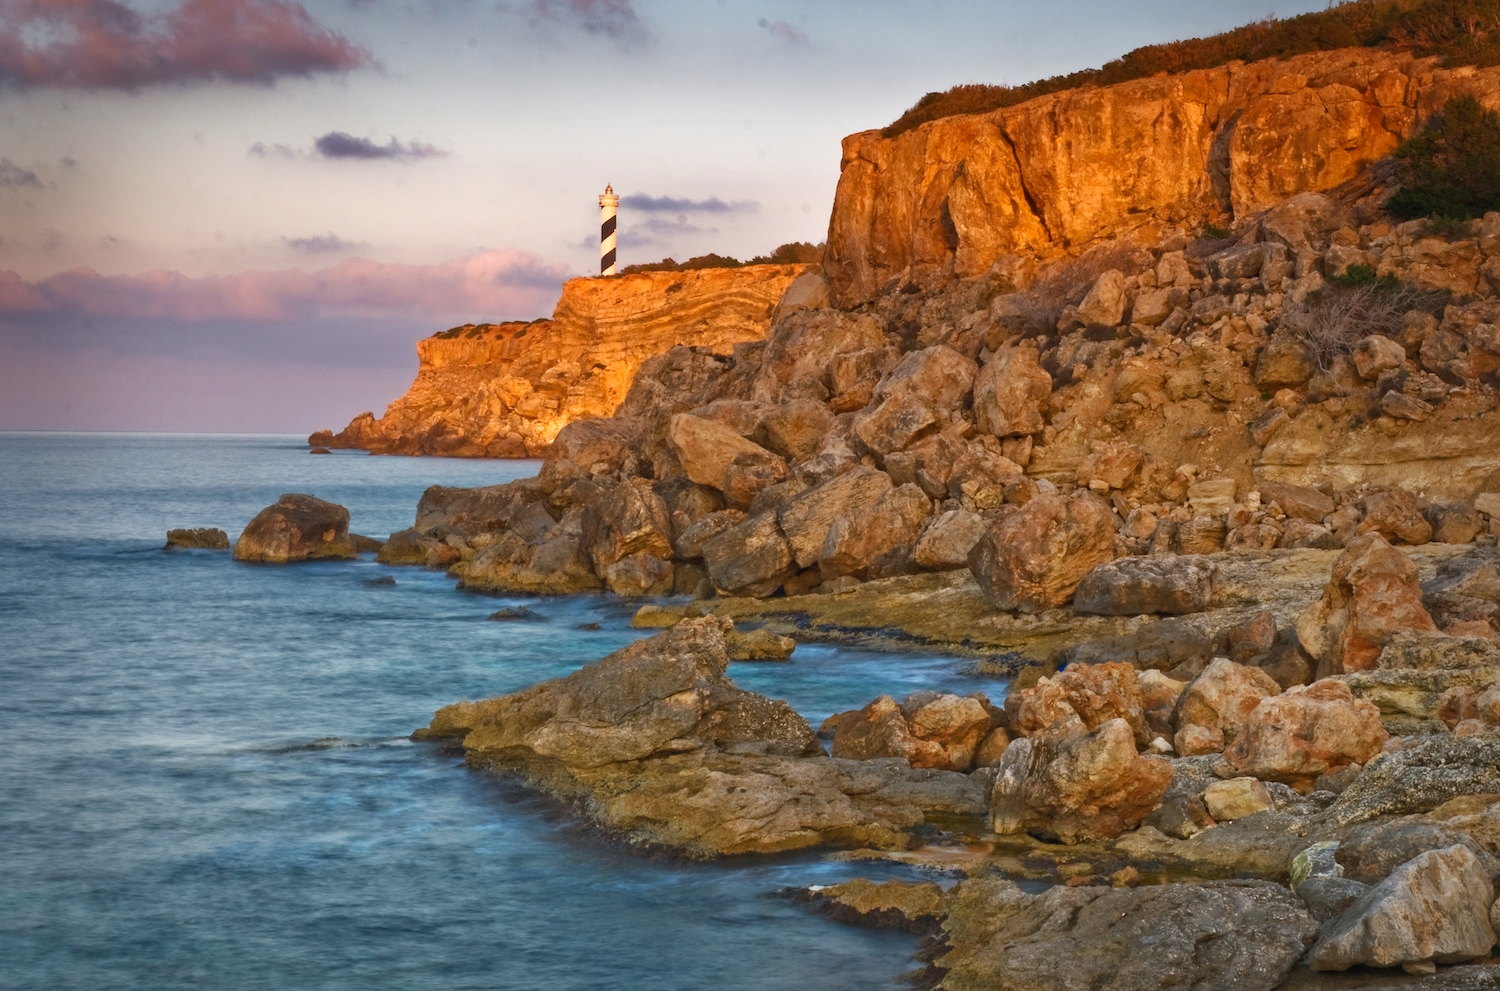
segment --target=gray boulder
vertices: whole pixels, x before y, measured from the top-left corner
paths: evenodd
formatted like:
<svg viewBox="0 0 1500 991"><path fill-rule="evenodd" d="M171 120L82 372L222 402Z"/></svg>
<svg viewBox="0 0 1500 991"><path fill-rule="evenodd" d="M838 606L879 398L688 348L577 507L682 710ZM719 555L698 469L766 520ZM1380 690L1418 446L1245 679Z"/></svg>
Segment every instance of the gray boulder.
<svg viewBox="0 0 1500 991"><path fill-rule="evenodd" d="M1500 794L1500 739L1479 737L1456 737L1442 733L1407 749L1382 754L1371 760L1359 776L1324 813L1330 823L1341 826L1365 822L1381 816L1427 812L1458 796Z"/></svg>
<svg viewBox="0 0 1500 991"><path fill-rule="evenodd" d="M1342 915L1328 925L1308 960L1315 971L1336 971L1359 965L1382 967L1457 963L1487 956L1497 940L1489 918L1495 890L1471 849L1457 845L1423 854L1404 865L1349 906Z"/></svg>
<svg viewBox="0 0 1500 991"><path fill-rule="evenodd" d="M950 950L934 962L947 972L941 985L949 991L1004 989L1011 991L1141 991L1268 991L1279 986L1317 935L1317 924L1299 899L1282 886L1267 882L1241 881L1157 885L1134 888L1056 887L1034 897L1008 881L984 879L961 882L950 895L950 913L943 925Z"/></svg>
<svg viewBox="0 0 1500 991"><path fill-rule="evenodd" d="M1083 578L1074 595L1074 611L1081 614L1104 615L1180 614L1199 612L1207 608L1212 596L1215 570L1211 560L1200 555L1125 557L1098 565Z"/></svg>

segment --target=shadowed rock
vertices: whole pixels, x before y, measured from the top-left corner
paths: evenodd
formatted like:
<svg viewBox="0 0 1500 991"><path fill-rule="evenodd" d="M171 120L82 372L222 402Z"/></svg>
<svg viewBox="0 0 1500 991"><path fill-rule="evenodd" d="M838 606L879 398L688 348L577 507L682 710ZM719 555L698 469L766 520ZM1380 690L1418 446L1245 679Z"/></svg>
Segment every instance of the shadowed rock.
<svg viewBox="0 0 1500 991"><path fill-rule="evenodd" d="M348 530L350 515L345 507L304 494L285 494L273 505L263 510L246 526L233 550L233 559L250 562L283 564L323 558L355 558L359 552Z"/></svg>

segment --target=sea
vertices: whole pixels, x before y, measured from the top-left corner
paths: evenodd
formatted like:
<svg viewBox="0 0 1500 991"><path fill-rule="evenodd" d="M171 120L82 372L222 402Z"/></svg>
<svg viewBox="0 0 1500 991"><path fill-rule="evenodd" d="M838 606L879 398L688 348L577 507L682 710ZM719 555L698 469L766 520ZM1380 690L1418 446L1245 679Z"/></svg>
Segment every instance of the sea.
<svg viewBox="0 0 1500 991"><path fill-rule="evenodd" d="M601 595L541 599L463 595L443 573L358 560L275 567L234 563L226 552L162 550L168 528L217 526L234 536L282 492L308 492L350 508L353 531L381 537L412 524L417 500L427 485L479 486L535 475L540 462L378 457L352 452L310 457L303 439L289 436L0 433L0 989L130 989L443 989L860 991L904 987L917 943L912 935L840 926L776 894L782 888L862 877L953 880L900 864L847 863L826 852L699 862L629 850L582 825L570 811L407 736L447 702L505 694L576 669L646 634L627 625L638 603ZM967 675L959 658L800 644L790 664L732 664L730 674L742 687L787 700L815 726L830 713L926 688L1003 694L1004 684ZM545 620L495 623L486 617L504 605L525 605Z"/></svg>

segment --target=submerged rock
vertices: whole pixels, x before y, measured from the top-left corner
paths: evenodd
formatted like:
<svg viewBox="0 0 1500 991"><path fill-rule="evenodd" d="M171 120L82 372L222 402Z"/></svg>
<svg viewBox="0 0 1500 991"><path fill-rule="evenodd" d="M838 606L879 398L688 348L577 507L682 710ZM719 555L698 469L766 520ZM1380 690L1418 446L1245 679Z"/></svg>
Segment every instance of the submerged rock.
<svg viewBox="0 0 1500 991"><path fill-rule="evenodd" d="M350 515L345 507L305 494L283 494L275 504L263 510L246 526L233 550L233 558L240 561L283 564L323 558L355 558L359 551L348 530Z"/></svg>
<svg viewBox="0 0 1500 991"><path fill-rule="evenodd" d="M179 549L195 549L228 550L230 546L229 538L223 529L213 528L194 528L190 529L173 529L168 531L164 550Z"/></svg>

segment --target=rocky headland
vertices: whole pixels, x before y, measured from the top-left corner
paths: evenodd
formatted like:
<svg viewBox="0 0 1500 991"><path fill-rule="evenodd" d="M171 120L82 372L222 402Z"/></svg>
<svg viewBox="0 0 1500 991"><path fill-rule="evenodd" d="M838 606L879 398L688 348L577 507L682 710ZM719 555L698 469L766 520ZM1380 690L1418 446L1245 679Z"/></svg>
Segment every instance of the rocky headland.
<svg viewBox="0 0 1500 991"><path fill-rule="evenodd" d="M574 279L567 282L551 319L528 322L466 325L441 332L418 343L419 372L408 392L389 406L382 418L360 413L342 432L318 431L309 438L313 447L365 449L378 454L423 454L466 457L522 458L543 455L562 426L580 418L610 416L624 397L642 362L680 344L727 356L737 344L762 338L789 286L809 268L801 265L754 265L741 268L639 273L608 279Z"/></svg>
<svg viewBox="0 0 1500 991"><path fill-rule="evenodd" d="M572 282L550 324L463 329L423 343L423 372L405 400L316 443L395 451L546 457L538 477L480 489L428 489L411 528L390 537L380 561L445 569L470 593L652 596L637 621L665 631L562 678L505 697L447 706L416 736L459 746L472 766L515 776L630 843L704 857L826 846L960 874L956 887L860 883L796 894L840 919L925 933L926 984L951 989L1401 987L1494 987L1500 832L1500 212L1470 221L1399 220L1387 209L1400 184L1393 154L1463 95L1500 108L1500 71L1365 47L1229 65L1053 94L1003 109L848 138L823 267L704 273L700 292L680 272ZM727 676L729 634L941 648L1013 678L1005 699L926 692L877 698L812 728L786 704L738 688ZM580 318L587 300L649 317L653 332L623 343ZM722 323L710 316L719 297L737 299Z"/></svg>

